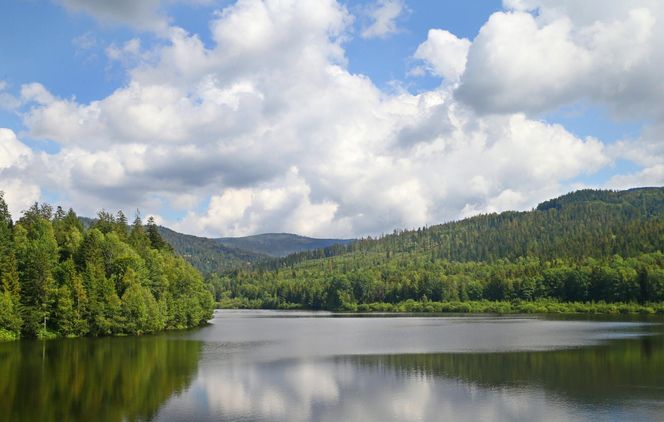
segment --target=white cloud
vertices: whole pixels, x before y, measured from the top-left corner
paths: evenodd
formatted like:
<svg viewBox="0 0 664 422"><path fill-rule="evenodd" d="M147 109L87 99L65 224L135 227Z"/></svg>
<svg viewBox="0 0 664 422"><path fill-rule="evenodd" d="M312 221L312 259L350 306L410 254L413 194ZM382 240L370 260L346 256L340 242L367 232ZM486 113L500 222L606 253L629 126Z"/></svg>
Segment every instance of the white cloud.
<svg viewBox="0 0 664 422"><path fill-rule="evenodd" d="M368 17L371 21L371 24L364 28L361 33L362 38L384 38L399 31L396 20L404 14L407 10L404 0L378 0L371 6L367 12Z"/></svg>
<svg viewBox="0 0 664 422"><path fill-rule="evenodd" d="M440 76L451 82L456 82L464 72L468 53L471 43L468 39L460 39L446 30L436 29L430 29L427 40L418 47L414 55L416 59L424 60L428 65L431 72Z"/></svg>
<svg viewBox="0 0 664 422"><path fill-rule="evenodd" d="M625 140L614 143L608 149L608 154L615 160L626 160L641 167L641 169L632 171L626 174L619 174L614 176L606 183L606 187L616 189L621 189L638 186L664 186L664 135L663 137L664 122L658 122L645 128L638 139Z"/></svg>
<svg viewBox="0 0 664 422"><path fill-rule="evenodd" d="M24 180L24 172L33 157L32 151L18 140L14 132L8 129L0 128L0 188L5 194L4 198L8 205L12 215L16 220L20 215L20 211L27 209L33 202L39 199L40 195L40 188L34 183Z"/></svg>
<svg viewBox="0 0 664 422"><path fill-rule="evenodd" d="M367 77L349 72L343 47L353 19L345 8L333 0L241 0L217 13L210 24L213 45L207 48L198 36L171 26L166 43L146 51L138 41L115 47L108 54L129 66L128 83L106 97L88 102L54 96L42 84L27 84L20 92L27 137L57 141L62 150L54 155L31 154L22 170L12 158L12 171L46 189L57 191L85 214L100 208L140 208L157 215L165 202L187 213L183 220L167 222L184 231L212 235L242 235L260 232L287 231L320 236L358 236L441 222L478 212L528 208L575 185L574 179L610 164L619 155L595 138L580 139L561 126L534 119L530 112L549 108L585 95L607 102L624 98L626 108L646 107L649 95L640 104L633 83L607 91L609 82L621 82L620 75L652 73L641 57L653 44L649 35L658 30L647 25L654 12L638 9L626 17L591 23L577 23L573 18L551 12L535 16L521 9L494 14L472 43L442 30L432 30L414 54L433 72L447 80L439 88L415 94L402 91L386 94ZM598 63L622 65L621 71L610 70L594 79L580 76L598 68ZM637 30L636 41L610 38L610 33ZM662 162L659 155L646 164L654 168Z"/></svg>
<svg viewBox="0 0 664 422"><path fill-rule="evenodd" d="M622 174L613 176L607 183L606 186L613 189L627 189L635 187L656 186L664 186L664 164L657 164L639 171L628 174Z"/></svg>
<svg viewBox="0 0 664 422"><path fill-rule="evenodd" d="M626 117L644 118L664 115L661 99L664 94L664 84L657 69L664 65L664 53L660 47L664 34L664 27L655 24L664 14L664 7L660 2L640 1L575 2L567 1L557 2L528 0L516 1L505 2L512 10L494 13L484 26L470 48L465 72L462 76L458 96L478 110L486 112L536 112L553 110L562 105L585 99L608 106L613 113Z"/></svg>
<svg viewBox="0 0 664 422"><path fill-rule="evenodd" d="M6 169L15 166L24 166L26 161L30 159L32 155L31 149L20 142L12 130L4 128L0 128L0 169Z"/></svg>
<svg viewBox="0 0 664 422"><path fill-rule="evenodd" d="M348 228L338 226L343 223L334 220L337 204L327 201L312 204L310 187L298 174L296 169L292 169L285 177L270 183L269 186L226 189L222 194L213 196L205 214L199 215L192 213L175 227L188 231L195 231L201 233L223 233L234 236L241 236L274 230L272 225L273 221L281 221L283 231L323 236L330 232L350 234Z"/></svg>

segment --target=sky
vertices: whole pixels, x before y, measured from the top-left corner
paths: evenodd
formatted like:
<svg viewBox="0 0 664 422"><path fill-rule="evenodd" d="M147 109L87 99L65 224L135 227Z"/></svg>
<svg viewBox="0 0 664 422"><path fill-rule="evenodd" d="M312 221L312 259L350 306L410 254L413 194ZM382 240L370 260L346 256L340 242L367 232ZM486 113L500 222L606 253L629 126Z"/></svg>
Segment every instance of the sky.
<svg viewBox="0 0 664 422"><path fill-rule="evenodd" d="M360 237L441 223L481 213L531 209L544 200L581 188L619 189L664 185L664 48L664 3L654 0L505 0L501 1L331 0L7 0L0 7L0 187L15 219L36 200L74 208L80 215L93 216L100 210L154 215L160 223L186 233L209 236L240 236L269 232L289 232L320 237Z"/></svg>

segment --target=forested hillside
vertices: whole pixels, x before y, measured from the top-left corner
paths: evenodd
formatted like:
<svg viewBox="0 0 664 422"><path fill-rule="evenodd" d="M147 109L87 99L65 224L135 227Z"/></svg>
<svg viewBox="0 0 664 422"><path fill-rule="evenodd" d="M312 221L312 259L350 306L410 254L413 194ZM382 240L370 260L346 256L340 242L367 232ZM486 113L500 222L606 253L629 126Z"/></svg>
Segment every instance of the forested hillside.
<svg viewBox="0 0 664 422"><path fill-rule="evenodd" d="M149 220L146 228L138 216L130 227L122 211L116 215L100 212L98 218L87 230L72 209L65 213L60 207L54 212L50 205L36 204L26 211L17 222L13 223L5 202L0 191L0 338L35 337L42 338L64 336L138 334L200 325L212 317L213 299L200 274L182 258L174 254L170 245L160 236L154 221Z"/></svg>
<svg viewBox="0 0 664 422"><path fill-rule="evenodd" d="M376 239L363 239L346 246L337 245L324 249L292 255L284 259L268 262L255 271L239 271L229 276L213 278L217 297L237 306L294 307L337 309L369 309L368 304L377 303L397 304L410 299L421 301L535 300L629 302L647 303L664 301L664 188L643 188L620 192L584 190L545 202L532 211L482 215L460 221L409 231L401 231Z"/></svg>
<svg viewBox="0 0 664 422"><path fill-rule="evenodd" d="M207 238L179 233L163 226L158 226L159 232L169 244L173 246L174 250L205 275L216 273L224 273L239 269L248 269L254 266L269 262L276 257L284 257L290 254L328 247L334 245L347 245L353 240L343 239L323 239L311 238L288 233L270 234L262 234L243 237Z"/></svg>
<svg viewBox="0 0 664 422"><path fill-rule="evenodd" d="M214 239L201 237L179 233L160 225L158 228L159 232L168 243L173 246L174 250L183 257L196 268L204 274L221 273L243 268L249 268L252 264L269 259L267 255L257 252L224 245L218 239Z"/></svg>
<svg viewBox="0 0 664 422"><path fill-rule="evenodd" d="M335 245L346 245L352 243L354 239L323 239L307 237L288 233L269 233L242 237L230 237L215 239L214 240L226 246L274 257L284 257L295 253L325 248Z"/></svg>

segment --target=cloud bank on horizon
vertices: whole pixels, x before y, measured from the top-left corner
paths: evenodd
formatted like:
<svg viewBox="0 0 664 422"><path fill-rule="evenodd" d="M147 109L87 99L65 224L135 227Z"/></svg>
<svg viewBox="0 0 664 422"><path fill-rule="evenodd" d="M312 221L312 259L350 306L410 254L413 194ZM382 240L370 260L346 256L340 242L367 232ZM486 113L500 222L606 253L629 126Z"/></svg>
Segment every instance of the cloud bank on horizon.
<svg viewBox="0 0 664 422"><path fill-rule="evenodd" d="M138 207L179 231L219 237L283 231L315 236L354 237L438 223L483 212L531 208L542 200L583 186L618 188L664 184L664 79L660 74L664 64L664 4L655 0L600 1L504 0L502 6L480 23L472 40L442 27L428 27L400 64L403 75L384 84L369 72L354 72L349 48L356 42L377 50L414 32L407 24L420 5L415 1L382 0L360 4L323 0L240 0L228 3L209 0L147 1L58 0L64 19L90 19L92 29L71 40L77 52L96 49L100 72L117 72L123 76L108 93L88 100L59 94L41 80L0 84L0 108L7 118L0 121L0 185L15 215L34 201L53 198L88 215L101 208L130 210ZM638 130L632 135L576 130L586 117L568 118L580 109L603 110L607 126L638 121ZM177 12L189 8L207 13L206 23L198 32L179 26ZM114 25L128 28L115 42L102 44L94 31L114 31ZM430 86L415 88L420 80L431 80Z"/></svg>

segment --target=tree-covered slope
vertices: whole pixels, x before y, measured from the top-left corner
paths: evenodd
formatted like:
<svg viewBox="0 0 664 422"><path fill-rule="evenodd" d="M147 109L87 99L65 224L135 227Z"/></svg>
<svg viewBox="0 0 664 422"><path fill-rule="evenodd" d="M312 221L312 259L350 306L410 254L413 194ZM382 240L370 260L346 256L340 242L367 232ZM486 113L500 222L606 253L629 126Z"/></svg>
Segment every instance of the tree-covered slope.
<svg viewBox="0 0 664 422"><path fill-rule="evenodd" d="M333 309L365 309L360 305L378 302L396 304L411 299L419 301L537 300L629 302L651 303L664 301L664 188L643 188L626 191L579 191L545 202L532 211L482 215L455 222L415 230L401 231L376 239L366 238L347 245L336 245L324 249L301 253L264 263L254 271L240 271L232 275L213 279L217 297L239 306L288 307L292 306Z"/></svg>
<svg viewBox="0 0 664 422"><path fill-rule="evenodd" d="M268 255L258 252L225 245L214 239L183 234L159 225L159 232L168 243L173 246L174 250L200 271L206 274L218 272L226 272L232 270L250 267L252 264L269 259Z"/></svg>
<svg viewBox="0 0 664 422"><path fill-rule="evenodd" d="M284 257L291 254L306 251L325 248L335 245L345 245L354 241L351 239L323 239L313 238L287 233L269 233L243 237L230 237L215 239L218 243L226 246L274 257Z"/></svg>
<svg viewBox="0 0 664 422"><path fill-rule="evenodd" d="M621 256L632 256L640 253L658 251L664 249L664 188L641 188L622 191L581 190L541 203L535 210L524 212L508 212L481 215L458 221L414 230L396 231L392 234L375 239L367 238L345 246L336 245L328 248L293 255L273 265L288 265L305 260L347 254L373 252L383 252L387 254L426 252L434 259L444 259L452 261L492 261L503 258L512 259L525 256L534 256L542 259Z"/></svg>
<svg viewBox="0 0 664 422"><path fill-rule="evenodd" d="M201 275L182 258L173 253L172 247L161 238L153 219L145 227L138 217L130 227L121 211L115 216L102 211L90 228L86 229L73 211L65 212L59 207L55 213L49 205L34 204L14 225L0 191L0 338L138 334L170 329L197 326L208 320L212 316L213 299Z"/></svg>

